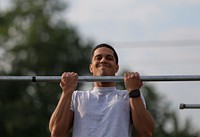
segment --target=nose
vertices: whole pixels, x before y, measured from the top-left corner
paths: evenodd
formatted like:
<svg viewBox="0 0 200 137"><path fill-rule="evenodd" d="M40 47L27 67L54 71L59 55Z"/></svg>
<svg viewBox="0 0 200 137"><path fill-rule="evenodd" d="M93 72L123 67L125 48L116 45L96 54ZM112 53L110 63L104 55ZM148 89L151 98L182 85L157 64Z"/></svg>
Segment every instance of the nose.
<svg viewBox="0 0 200 137"><path fill-rule="evenodd" d="M102 63L108 62L107 61L106 57L102 57L100 61Z"/></svg>

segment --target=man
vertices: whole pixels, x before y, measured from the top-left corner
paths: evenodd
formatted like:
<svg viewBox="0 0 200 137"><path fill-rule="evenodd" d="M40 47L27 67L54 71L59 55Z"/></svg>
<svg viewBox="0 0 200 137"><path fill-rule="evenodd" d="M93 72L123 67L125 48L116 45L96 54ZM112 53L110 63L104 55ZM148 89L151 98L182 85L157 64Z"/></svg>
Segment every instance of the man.
<svg viewBox="0 0 200 137"><path fill-rule="evenodd" d="M130 137L131 129L132 122L137 132L140 137L151 137L153 133L154 127L154 123L149 112L147 111L143 97L140 93L139 89L142 87L142 82L141 82L139 73L135 72L128 72L124 74L124 83L127 90L116 90L114 82L94 82L94 86L93 90L89 91L75 91L77 84L78 78L78 74L73 72L66 72L62 74L60 85L62 89L62 94L60 98L59 102L55 110L52 115L49 126L51 134L51 137L66 137L72 128L73 126L73 136L76 137ZM109 45L105 44L101 44L93 49L91 59L91 63L89 67L91 73L95 76L115 76L119 69L118 61L118 57L116 51Z"/></svg>

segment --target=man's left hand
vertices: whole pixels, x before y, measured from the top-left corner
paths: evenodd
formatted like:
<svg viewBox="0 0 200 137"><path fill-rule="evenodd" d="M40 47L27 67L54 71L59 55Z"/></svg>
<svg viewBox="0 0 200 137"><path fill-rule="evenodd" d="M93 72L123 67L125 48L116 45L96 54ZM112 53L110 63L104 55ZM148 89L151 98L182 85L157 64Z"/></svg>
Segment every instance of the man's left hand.
<svg viewBox="0 0 200 137"><path fill-rule="evenodd" d="M140 76L138 72L127 72L125 73L124 74L124 80L125 86L128 91L129 92L133 90L140 89L141 88L143 84L140 78Z"/></svg>

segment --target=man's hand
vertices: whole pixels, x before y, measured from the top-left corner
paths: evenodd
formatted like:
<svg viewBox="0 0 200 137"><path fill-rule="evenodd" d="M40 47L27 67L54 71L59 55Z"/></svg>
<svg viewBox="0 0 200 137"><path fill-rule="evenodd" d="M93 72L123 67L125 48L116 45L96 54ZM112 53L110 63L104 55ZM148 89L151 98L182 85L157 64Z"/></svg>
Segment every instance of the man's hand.
<svg viewBox="0 0 200 137"><path fill-rule="evenodd" d="M73 93L77 86L78 80L78 74L73 72L64 72L61 77L60 87L62 88L64 94L68 95Z"/></svg>
<svg viewBox="0 0 200 137"><path fill-rule="evenodd" d="M127 72L125 73L124 74L124 80L125 86L129 93L131 90L140 89L141 88L143 84L140 78L140 76L138 72Z"/></svg>

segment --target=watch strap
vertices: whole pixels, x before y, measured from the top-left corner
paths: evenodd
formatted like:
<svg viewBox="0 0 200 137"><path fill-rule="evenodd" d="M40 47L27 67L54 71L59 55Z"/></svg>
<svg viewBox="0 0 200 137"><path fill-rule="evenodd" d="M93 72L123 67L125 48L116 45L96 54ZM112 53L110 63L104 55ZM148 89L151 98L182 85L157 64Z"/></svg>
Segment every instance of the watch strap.
<svg viewBox="0 0 200 137"><path fill-rule="evenodd" d="M138 89L134 89L136 90L131 90L129 93L129 97L131 98L135 98L140 96L140 90Z"/></svg>

